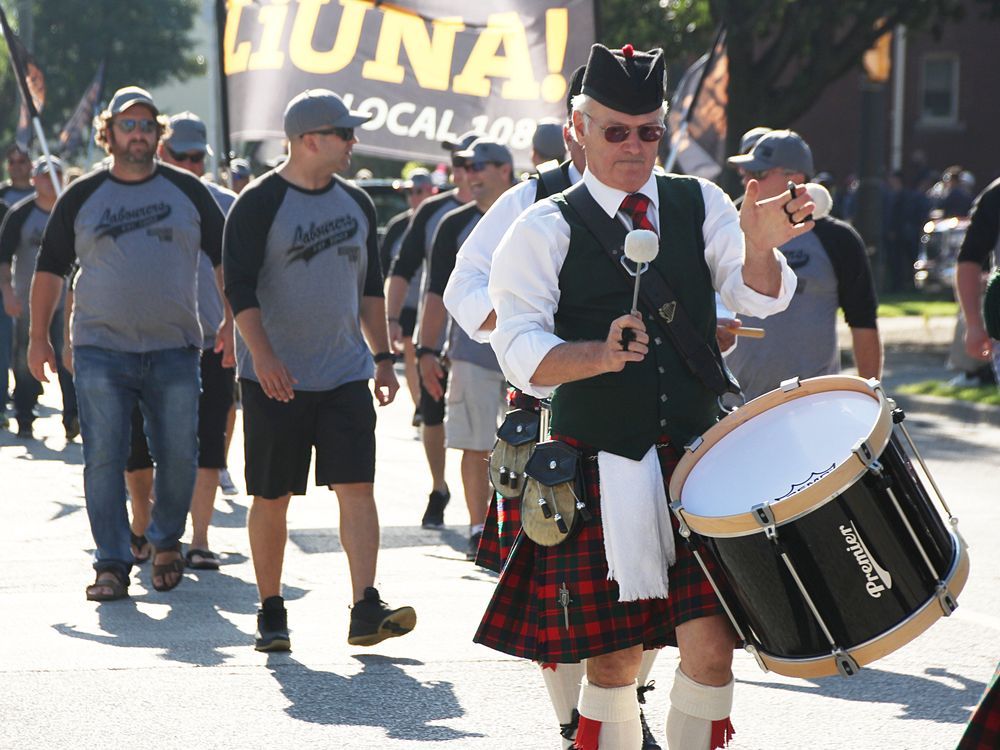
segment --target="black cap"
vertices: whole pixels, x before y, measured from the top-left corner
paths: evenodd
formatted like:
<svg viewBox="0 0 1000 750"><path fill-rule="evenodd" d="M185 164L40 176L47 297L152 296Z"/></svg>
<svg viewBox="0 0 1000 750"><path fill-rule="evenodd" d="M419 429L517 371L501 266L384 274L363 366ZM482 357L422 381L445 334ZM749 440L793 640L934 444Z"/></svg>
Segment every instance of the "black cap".
<svg viewBox="0 0 1000 750"><path fill-rule="evenodd" d="M576 96L582 93L582 87L584 75L586 70L586 66L580 66L572 74L566 100L567 117L572 117L572 99Z"/></svg>
<svg viewBox="0 0 1000 750"><path fill-rule="evenodd" d="M647 52L635 51L631 45L626 45L620 50L611 50L600 44L593 44L582 82L582 93L615 111L633 115L645 114L661 108L664 100L666 83L663 50L658 48Z"/></svg>

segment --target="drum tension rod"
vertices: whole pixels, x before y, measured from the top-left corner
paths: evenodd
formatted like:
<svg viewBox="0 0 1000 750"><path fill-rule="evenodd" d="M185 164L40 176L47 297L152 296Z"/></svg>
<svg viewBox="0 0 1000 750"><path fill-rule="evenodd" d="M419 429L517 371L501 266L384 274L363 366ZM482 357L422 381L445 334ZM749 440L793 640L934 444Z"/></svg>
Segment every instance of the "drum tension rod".
<svg viewBox="0 0 1000 750"><path fill-rule="evenodd" d="M769 504L762 503L752 507L751 511L755 519L764 531L766 538L777 545L778 543L776 525L776 520L772 509Z"/></svg>
<svg viewBox="0 0 1000 750"><path fill-rule="evenodd" d="M950 616L958 608L958 603L944 582L939 581L936 590L936 595L945 616Z"/></svg>
<svg viewBox="0 0 1000 750"><path fill-rule="evenodd" d="M843 677L852 677L860 671L861 667L857 662L850 654L839 648L836 648L831 652L838 670Z"/></svg>

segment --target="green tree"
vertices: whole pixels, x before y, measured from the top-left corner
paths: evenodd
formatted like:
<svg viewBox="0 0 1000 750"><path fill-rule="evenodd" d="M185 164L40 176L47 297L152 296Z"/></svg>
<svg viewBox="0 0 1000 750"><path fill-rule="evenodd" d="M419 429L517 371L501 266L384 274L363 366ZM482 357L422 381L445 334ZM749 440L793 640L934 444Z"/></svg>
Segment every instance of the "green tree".
<svg viewBox="0 0 1000 750"><path fill-rule="evenodd" d="M47 134L53 139L72 112L102 60L107 60L105 96L124 85L156 86L171 78L183 80L204 70L205 62L192 55L191 31L200 6L199 0L156 0L152 2L122 2L118 0L31 0L33 35L29 47L46 78L46 98L42 119ZM0 112L8 113L0 124L0 144L12 141L20 101L5 49L0 67ZM19 26L13 0L3 0L13 26Z"/></svg>

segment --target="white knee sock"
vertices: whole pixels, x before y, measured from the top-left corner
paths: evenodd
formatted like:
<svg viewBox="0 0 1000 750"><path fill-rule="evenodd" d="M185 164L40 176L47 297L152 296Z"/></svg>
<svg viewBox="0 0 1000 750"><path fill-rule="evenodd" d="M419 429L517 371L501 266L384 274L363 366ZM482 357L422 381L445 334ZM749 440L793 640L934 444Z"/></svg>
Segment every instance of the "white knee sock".
<svg viewBox="0 0 1000 750"><path fill-rule="evenodd" d="M579 703L580 721L575 748L582 750L634 750L642 745L642 734L639 719L639 707L636 694L636 683L616 688L600 688L583 679Z"/></svg>
<svg viewBox="0 0 1000 750"><path fill-rule="evenodd" d="M542 677L558 721L560 725L567 725L571 723L579 698L581 681L585 673L585 662L560 664L546 663L541 666ZM569 750L574 742L572 736L564 742L564 750Z"/></svg>
<svg viewBox="0 0 1000 750"><path fill-rule="evenodd" d="M725 747L734 732L729 719L733 703L734 680L721 687L708 686L695 682L685 675L678 666L670 695L671 707L668 714L666 729L669 750L713 750Z"/></svg>
<svg viewBox="0 0 1000 750"><path fill-rule="evenodd" d="M644 686L648 683L653 664L659 652L658 649L643 651L642 658L638 672L637 681L640 688Z"/></svg>

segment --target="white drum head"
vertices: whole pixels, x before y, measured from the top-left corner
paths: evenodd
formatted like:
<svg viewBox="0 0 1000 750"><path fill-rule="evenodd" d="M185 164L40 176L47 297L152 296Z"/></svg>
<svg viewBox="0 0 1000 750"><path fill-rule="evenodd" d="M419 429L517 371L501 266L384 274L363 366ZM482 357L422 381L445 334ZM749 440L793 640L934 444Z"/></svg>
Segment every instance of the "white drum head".
<svg viewBox="0 0 1000 750"><path fill-rule="evenodd" d="M871 435L881 414L881 402L871 395L855 391L833 390L806 395L777 405L753 417L727 434L700 456L683 485L681 499L685 511L701 517L720 517L747 513L756 505L788 498L819 480L850 459L854 446Z"/></svg>

